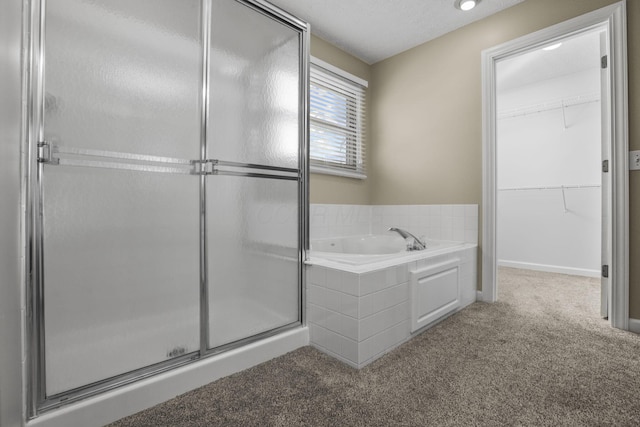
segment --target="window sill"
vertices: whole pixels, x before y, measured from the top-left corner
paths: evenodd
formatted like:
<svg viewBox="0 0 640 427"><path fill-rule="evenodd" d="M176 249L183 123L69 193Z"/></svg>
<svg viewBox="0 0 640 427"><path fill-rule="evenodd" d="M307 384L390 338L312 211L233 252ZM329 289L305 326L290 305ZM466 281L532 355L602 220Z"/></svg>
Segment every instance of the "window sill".
<svg viewBox="0 0 640 427"><path fill-rule="evenodd" d="M310 165L310 171L311 173L332 175L356 179L360 179L362 180L367 178L366 174L362 173L349 171L314 165Z"/></svg>

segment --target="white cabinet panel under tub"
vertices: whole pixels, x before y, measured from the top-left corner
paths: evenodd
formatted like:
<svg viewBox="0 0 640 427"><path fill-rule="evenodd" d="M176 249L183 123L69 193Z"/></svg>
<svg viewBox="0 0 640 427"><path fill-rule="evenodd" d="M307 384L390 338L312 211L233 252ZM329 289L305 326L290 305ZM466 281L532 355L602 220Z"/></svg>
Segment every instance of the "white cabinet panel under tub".
<svg viewBox="0 0 640 427"><path fill-rule="evenodd" d="M424 251L398 253L395 258L383 257L370 257L368 264L358 263L347 257L342 264L338 258L322 259L312 252L311 257L307 262L306 306L311 345L332 356L356 368L362 368L450 314L476 301L477 245L467 243L441 242Z"/></svg>
<svg viewBox="0 0 640 427"><path fill-rule="evenodd" d="M460 306L460 276L459 271L460 259L455 259L450 261L426 267L411 272L411 331L412 333L454 310Z"/></svg>

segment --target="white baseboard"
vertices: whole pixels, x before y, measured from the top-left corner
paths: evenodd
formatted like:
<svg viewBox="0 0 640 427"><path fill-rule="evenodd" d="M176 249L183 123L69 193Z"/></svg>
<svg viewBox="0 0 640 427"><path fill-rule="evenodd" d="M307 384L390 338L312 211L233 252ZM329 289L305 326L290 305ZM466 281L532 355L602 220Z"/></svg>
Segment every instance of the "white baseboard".
<svg viewBox="0 0 640 427"><path fill-rule="evenodd" d="M638 334L640 334L640 319L637 319L629 318L628 329L631 332Z"/></svg>
<svg viewBox="0 0 640 427"><path fill-rule="evenodd" d="M483 301L483 296L482 291L476 291L476 301Z"/></svg>
<svg viewBox="0 0 640 427"><path fill-rule="evenodd" d="M577 268L560 266L540 264L506 260L498 260L497 264L500 266L523 269L548 272L582 276L589 277L600 277L601 274L600 270L583 269Z"/></svg>
<svg viewBox="0 0 640 427"><path fill-rule="evenodd" d="M191 364L117 389L44 414L28 422L26 427L99 427L158 404L221 378L259 364L309 344L309 335L308 326L300 328L277 335Z"/></svg>

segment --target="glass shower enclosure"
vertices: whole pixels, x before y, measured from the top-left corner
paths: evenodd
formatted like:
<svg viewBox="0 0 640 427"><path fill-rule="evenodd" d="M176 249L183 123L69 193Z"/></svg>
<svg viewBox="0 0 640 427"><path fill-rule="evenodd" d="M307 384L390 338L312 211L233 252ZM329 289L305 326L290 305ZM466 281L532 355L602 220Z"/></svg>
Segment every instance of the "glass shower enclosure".
<svg viewBox="0 0 640 427"><path fill-rule="evenodd" d="M33 0L32 9L29 140L33 154L32 192L33 264L31 288L31 416L69 403L300 325L302 321L303 258L307 239L307 88L308 25L260 0Z"/></svg>

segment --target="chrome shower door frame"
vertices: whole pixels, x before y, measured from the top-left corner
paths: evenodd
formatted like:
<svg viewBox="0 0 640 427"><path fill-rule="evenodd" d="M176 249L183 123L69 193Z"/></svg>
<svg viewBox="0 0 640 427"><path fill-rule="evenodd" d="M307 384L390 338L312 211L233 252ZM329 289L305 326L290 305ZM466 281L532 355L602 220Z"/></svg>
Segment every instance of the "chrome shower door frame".
<svg viewBox="0 0 640 427"><path fill-rule="evenodd" d="M308 211L308 86L310 37L308 24L262 0L234 0L265 16L293 29L299 33L299 169L272 168L248 164L235 164L208 159L206 149L209 106L209 58L212 0L201 0L201 18L202 72L200 110L200 160L166 159L153 156L134 158L126 153L84 151L80 153L68 148L55 146L44 139L45 13L47 0L28 0L24 6L23 33L24 71L23 98L26 104L24 123L25 135L22 142L25 198L25 254L25 294L27 309L25 314L27 358L27 416L31 419L45 412L218 354L304 325L305 280L304 265L309 240ZM79 161L64 159L67 154L79 155L81 166L102 167L197 175L199 190L199 250L200 346L198 351L176 357L169 360L89 384L52 396L46 396L44 292L45 281L43 239L44 232L43 211L43 168L60 163L77 167ZM209 332L206 195L207 177L216 174L242 176L258 179L285 179L298 181L298 321L272 330L212 349L208 346Z"/></svg>

